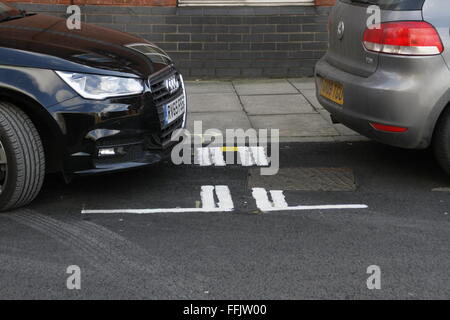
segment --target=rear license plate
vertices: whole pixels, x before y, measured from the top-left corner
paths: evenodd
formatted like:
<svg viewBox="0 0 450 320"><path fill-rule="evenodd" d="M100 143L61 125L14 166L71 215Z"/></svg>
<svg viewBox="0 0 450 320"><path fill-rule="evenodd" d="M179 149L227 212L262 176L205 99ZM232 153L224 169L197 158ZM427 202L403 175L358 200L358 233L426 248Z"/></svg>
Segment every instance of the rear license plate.
<svg viewBox="0 0 450 320"><path fill-rule="evenodd" d="M180 96L180 97L167 104L165 104L163 108L164 110L164 124L167 125L171 123L183 115L186 111L186 105L184 96Z"/></svg>
<svg viewBox="0 0 450 320"><path fill-rule="evenodd" d="M322 78L321 80L320 95L340 105L344 105L344 89L343 85L337 82L327 79Z"/></svg>

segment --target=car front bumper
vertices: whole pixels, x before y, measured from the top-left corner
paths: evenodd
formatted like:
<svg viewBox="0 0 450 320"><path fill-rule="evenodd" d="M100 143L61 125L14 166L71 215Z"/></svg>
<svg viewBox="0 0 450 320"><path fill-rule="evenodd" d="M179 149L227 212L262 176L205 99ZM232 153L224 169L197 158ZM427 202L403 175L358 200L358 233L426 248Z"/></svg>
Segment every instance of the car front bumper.
<svg viewBox="0 0 450 320"><path fill-rule="evenodd" d="M100 101L84 99L80 97L73 98L48 109L58 124L63 133L65 149L63 163L64 176L92 174L123 170L140 167L156 163L170 156L171 151L176 143L175 133L186 126L187 100L184 84L181 76L173 70L170 75L177 74L180 78L182 85L174 94L162 94L157 88L167 75L149 81L147 90L141 95L108 99ZM164 105L184 96L186 112L169 124L164 123Z"/></svg>
<svg viewBox="0 0 450 320"><path fill-rule="evenodd" d="M317 63L315 74L316 78L317 98L327 111L329 111L334 119L365 136L382 143L405 148L427 148L431 142L434 126L445 104L443 98L449 87L450 73L441 56L409 58L380 57L380 65L377 71L367 78L345 72L335 67L326 61L326 56ZM344 105L339 105L321 96L319 92L321 78L326 78L341 83L344 87ZM399 132L395 133L376 130L370 123L377 123L392 126L407 128L407 132Z"/></svg>

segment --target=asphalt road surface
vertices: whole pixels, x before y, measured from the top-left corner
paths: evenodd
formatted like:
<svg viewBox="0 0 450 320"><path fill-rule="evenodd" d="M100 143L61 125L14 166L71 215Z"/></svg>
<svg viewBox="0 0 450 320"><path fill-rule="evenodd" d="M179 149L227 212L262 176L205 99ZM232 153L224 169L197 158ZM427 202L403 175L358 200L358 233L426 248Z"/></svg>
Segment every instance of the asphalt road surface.
<svg viewBox="0 0 450 320"><path fill-rule="evenodd" d="M429 151L415 151L401 150L373 143L312 143L308 144L284 144L281 148L281 171L277 177L261 177L256 169L237 165L222 167L176 166L168 162L136 171L102 176L79 178L68 186L53 177L48 178L38 199L30 207L0 215L0 299L27 298L173 299L409 299L450 299L450 180L436 165ZM164 212L169 208L199 208L202 186L227 186L235 209L223 212ZM267 198L281 204L280 210L264 212L258 207L252 192L253 187L283 191L284 199ZM70 290L66 288L67 268L72 265L80 266L81 274L81 290ZM381 289L369 290L367 286L367 268L374 265L381 269ZM367 205L358 209L287 210L285 206L349 205ZM82 210L119 210L158 209L162 211L142 214L131 212L82 213ZM222 201L217 193L212 203Z"/></svg>

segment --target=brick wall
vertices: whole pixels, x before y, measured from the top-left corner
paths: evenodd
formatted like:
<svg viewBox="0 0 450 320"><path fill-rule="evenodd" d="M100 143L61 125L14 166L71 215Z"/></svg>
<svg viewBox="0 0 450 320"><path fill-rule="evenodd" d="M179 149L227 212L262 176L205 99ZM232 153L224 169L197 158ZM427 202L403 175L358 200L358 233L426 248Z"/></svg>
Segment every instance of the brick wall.
<svg viewBox="0 0 450 320"><path fill-rule="evenodd" d="M88 6L82 6L83 19L88 22L132 33L155 43L167 51L173 58L186 77L191 79L202 78L242 78L311 76L316 62L326 51L328 38L326 25L329 7L298 6L294 7L137 7L111 6ZM22 3L15 6L34 12L42 12L55 15L64 16L66 6Z"/></svg>
<svg viewBox="0 0 450 320"><path fill-rule="evenodd" d="M126 6L177 6L177 0L2 0L5 2L17 3L18 2L26 3L47 4L62 4L67 5L71 4L82 5L103 5Z"/></svg>
<svg viewBox="0 0 450 320"><path fill-rule="evenodd" d="M104 5L127 6L177 6L177 0L3 0L3 1L15 3L13 2L41 3L39 4L66 4L89 5ZM336 0L315 0L315 4L319 6L327 6L334 5Z"/></svg>
<svg viewBox="0 0 450 320"><path fill-rule="evenodd" d="M331 6L335 5L336 1L337 0L315 0L315 5L320 6Z"/></svg>

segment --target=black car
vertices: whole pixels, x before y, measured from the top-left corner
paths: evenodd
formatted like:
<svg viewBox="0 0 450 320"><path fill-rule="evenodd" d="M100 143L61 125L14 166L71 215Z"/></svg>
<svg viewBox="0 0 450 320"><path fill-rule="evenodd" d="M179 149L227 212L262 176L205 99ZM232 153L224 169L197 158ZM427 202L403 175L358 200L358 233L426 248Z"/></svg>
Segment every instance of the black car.
<svg viewBox="0 0 450 320"><path fill-rule="evenodd" d="M68 30L65 19L43 15L28 14L0 3L0 211L25 205L33 200L39 192L46 173L61 172L68 182L76 174L91 174L133 168L158 162L169 154L174 144L171 137L174 130L185 127L186 115L186 96L182 77L165 52L151 43L128 34L88 24L82 24L80 30Z"/></svg>

